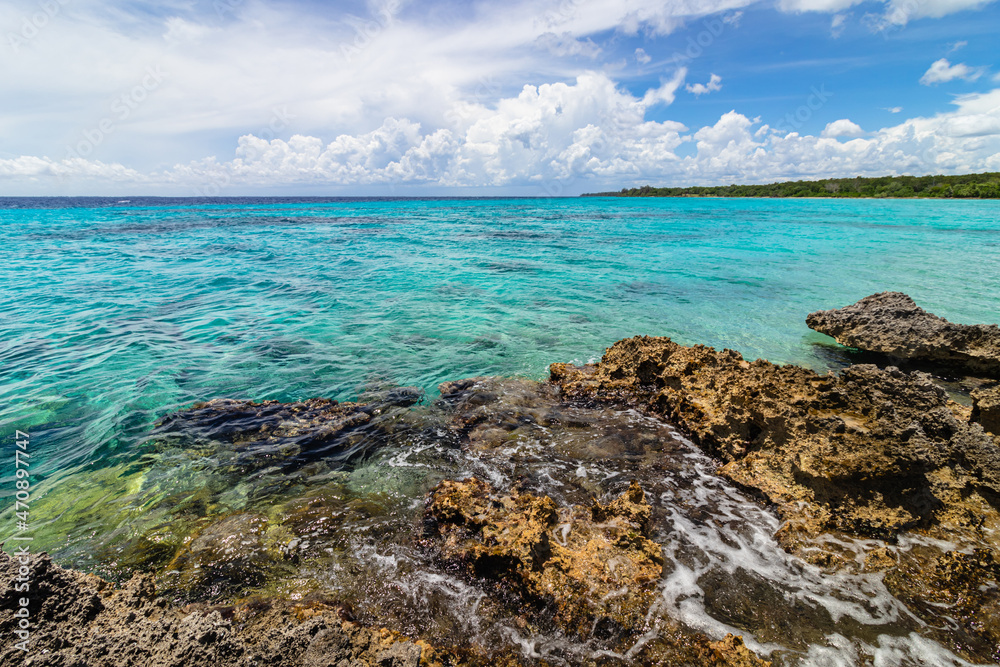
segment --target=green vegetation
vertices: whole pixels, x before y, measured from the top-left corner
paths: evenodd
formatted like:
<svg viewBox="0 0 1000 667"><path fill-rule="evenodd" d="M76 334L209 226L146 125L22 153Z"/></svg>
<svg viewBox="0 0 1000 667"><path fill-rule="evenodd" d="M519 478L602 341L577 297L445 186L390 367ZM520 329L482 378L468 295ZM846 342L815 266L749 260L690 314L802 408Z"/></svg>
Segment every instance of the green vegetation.
<svg viewBox="0 0 1000 667"><path fill-rule="evenodd" d="M681 188L657 188L646 185L639 188L623 189L619 192L594 193L582 196L667 197L827 197L852 198L1000 198L1000 171L979 174L959 175L894 176L870 178L860 177L772 183L761 185L700 186Z"/></svg>

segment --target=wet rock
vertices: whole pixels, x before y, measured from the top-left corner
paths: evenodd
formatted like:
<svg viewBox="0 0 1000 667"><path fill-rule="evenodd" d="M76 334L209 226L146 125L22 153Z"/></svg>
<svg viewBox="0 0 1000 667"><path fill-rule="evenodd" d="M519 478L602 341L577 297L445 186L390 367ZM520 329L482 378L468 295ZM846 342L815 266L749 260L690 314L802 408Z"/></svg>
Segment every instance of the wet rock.
<svg viewBox="0 0 1000 667"><path fill-rule="evenodd" d="M640 631L647 611L655 598L655 587L663 572L662 548L648 538L649 507L638 484L633 484L624 495L605 505L558 507L551 498L514 491L500 495L482 480L472 479L464 482L444 481L429 496L426 517L428 536L446 561L462 564L475 576L515 587L524 598L533 601L554 615L555 624L583 639L594 634L609 636Z"/></svg>
<svg viewBox="0 0 1000 667"><path fill-rule="evenodd" d="M838 375L821 376L804 368L774 365L762 360L747 363L737 351L681 346L665 338L636 337L616 343L596 366L579 368L558 363L551 366L551 378L567 396L637 404L680 425L706 451L724 462L721 474L746 487L757 489L778 506L784 516L811 527L811 532L832 528L866 536L889 537L904 529L943 522L972 528L982 523L984 514L997 515L989 500L1000 494L1000 450L993 437L955 415L944 392L924 374L857 364Z"/></svg>
<svg viewBox="0 0 1000 667"><path fill-rule="evenodd" d="M754 574L739 566L732 573L714 570L703 576L699 581L699 585L705 592L705 607L712 616L734 627L746 630L754 628L760 641L767 642L780 638L799 650L807 649L810 644L823 642L828 629L833 626L833 619L823 607L811 605L780 589L780 584L776 584Z"/></svg>
<svg viewBox="0 0 1000 667"><path fill-rule="evenodd" d="M278 559L266 545L264 539L268 523L266 517L256 514L240 513L212 522L201 529L167 566L164 579L171 588L194 598L203 599L231 596L245 590L261 586L267 579L268 570Z"/></svg>
<svg viewBox="0 0 1000 667"><path fill-rule="evenodd" d="M965 552L952 550L940 555L922 550L904 555L898 568L887 573L885 581L890 591L918 614L926 618L933 617L933 608L948 610L949 624L948 633L940 633L938 640L973 659L987 656L994 661L1000 660L1000 557L994 549L978 547Z"/></svg>
<svg viewBox="0 0 1000 667"><path fill-rule="evenodd" d="M865 555L864 568L867 571L877 571L889 569L896 565L896 560L891 551L887 548L883 546L872 550Z"/></svg>
<svg viewBox="0 0 1000 667"><path fill-rule="evenodd" d="M364 627L342 620L335 608L320 604L306 607L276 600L261 600L226 608L197 605L174 608L158 595L149 576L138 575L119 590L99 578L56 566L45 554L30 557L32 590L28 593L31 630L27 655L14 646L14 641L5 641L0 648L0 664L9 665L116 667L139 664L148 667L184 667L190 665L217 665L227 667L248 667L265 665L417 667L423 647L389 630ZM0 553L0 602L6 610L17 609L19 594L13 590L20 563L5 553ZM0 634L12 639L19 620L9 613L0 616Z"/></svg>
<svg viewBox="0 0 1000 667"><path fill-rule="evenodd" d="M250 466L272 464L277 461L291 460L298 461L322 458L329 462L346 463L366 455L371 439L351 441L347 436L356 429L368 423L375 408L369 405L344 404L328 399L315 398L300 402L282 403L275 401L254 402L229 399L215 399L172 414L162 420L150 436L153 441L181 441L189 447L204 446L211 443L230 443L239 455L239 461Z"/></svg>
<svg viewBox="0 0 1000 667"><path fill-rule="evenodd" d="M973 404L970 419L981 424L985 430L996 435L1000 436L1000 386L986 389L979 389L971 393Z"/></svg>
<svg viewBox="0 0 1000 667"><path fill-rule="evenodd" d="M995 325L963 325L953 323L920 309L908 295L898 292L884 292L866 297L854 304L840 309L814 312L807 316L806 323L810 328L833 337L842 345L887 355L894 358L950 366L970 373L1000 377L1000 329Z"/></svg>
<svg viewBox="0 0 1000 667"><path fill-rule="evenodd" d="M771 662L762 660L746 647L741 637L729 633L722 640L709 643L710 654L703 654L706 665L714 665L732 667L770 667Z"/></svg>

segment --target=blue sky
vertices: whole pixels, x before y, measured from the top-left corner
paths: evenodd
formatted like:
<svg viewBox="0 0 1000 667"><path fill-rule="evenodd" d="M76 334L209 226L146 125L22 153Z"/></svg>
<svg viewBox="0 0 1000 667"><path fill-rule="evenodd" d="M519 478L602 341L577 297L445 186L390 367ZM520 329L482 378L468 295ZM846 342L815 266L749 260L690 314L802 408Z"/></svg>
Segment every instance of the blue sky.
<svg viewBox="0 0 1000 667"><path fill-rule="evenodd" d="M865 175L1000 171L1000 70L995 39L1000 32L1000 5L987 0L779 0L770 3L745 0L572 0L495 2L174 0L163 2L92 2L88 0L0 0L0 194L364 194L573 194L645 184L686 185Z"/></svg>

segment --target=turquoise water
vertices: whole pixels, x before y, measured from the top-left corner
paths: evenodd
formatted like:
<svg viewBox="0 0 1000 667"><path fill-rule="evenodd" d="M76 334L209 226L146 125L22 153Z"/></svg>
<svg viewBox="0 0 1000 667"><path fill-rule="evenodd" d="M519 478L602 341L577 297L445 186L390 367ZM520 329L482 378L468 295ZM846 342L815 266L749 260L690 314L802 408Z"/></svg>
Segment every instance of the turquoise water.
<svg viewBox="0 0 1000 667"><path fill-rule="evenodd" d="M615 340L636 334L667 335L681 342L736 348L745 355L824 369L837 362L827 339L808 330L803 319L812 310L843 306L878 290L904 290L926 309L958 322L997 322L1000 287L1000 203L992 201L893 201L650 199L586 199L268 201L0 201L0 246L3 320L0 329L0 418L4 442L12 445L14 428L31 433L41 475L124 459L154 421L179 407L214 397L291 400L317 396L351 399L370 386L417 385L432 394L442 380L483 374L543 378L551 361L595 361Z"/></svg>

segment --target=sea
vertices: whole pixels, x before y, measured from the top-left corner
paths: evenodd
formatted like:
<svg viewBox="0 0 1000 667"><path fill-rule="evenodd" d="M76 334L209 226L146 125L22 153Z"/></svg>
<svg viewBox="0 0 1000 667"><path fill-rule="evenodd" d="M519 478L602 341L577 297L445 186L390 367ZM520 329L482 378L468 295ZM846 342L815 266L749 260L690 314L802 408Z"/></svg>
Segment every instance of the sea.
<svg viewBox="0 0 1000 667"><path fill-rule="evenodd" d="M804 324L810 311L842 307L881 291L905 291L924 309L958 323L1000 322L1000 201L658 198L99 198L0 198L0 435L3 445L1 534L13 534L15 433L30 433L32 473L41 499L75 498L108 505L83 523L53 509L33 526L36 538L67 564L101 571L92 559L102 531L127 532L146 501L128 500L116 480L131 493L140 488L151 464L143 444L157 421L177 410L214 398L293 401L322 396L346 402L391 387L416 387L430 406L444 381L481 376L543 380L552 362L595 363L614 341L636 335L667 336L678 342L736 349L745 357L833 372L852 361L851 353Z"/></svg>

